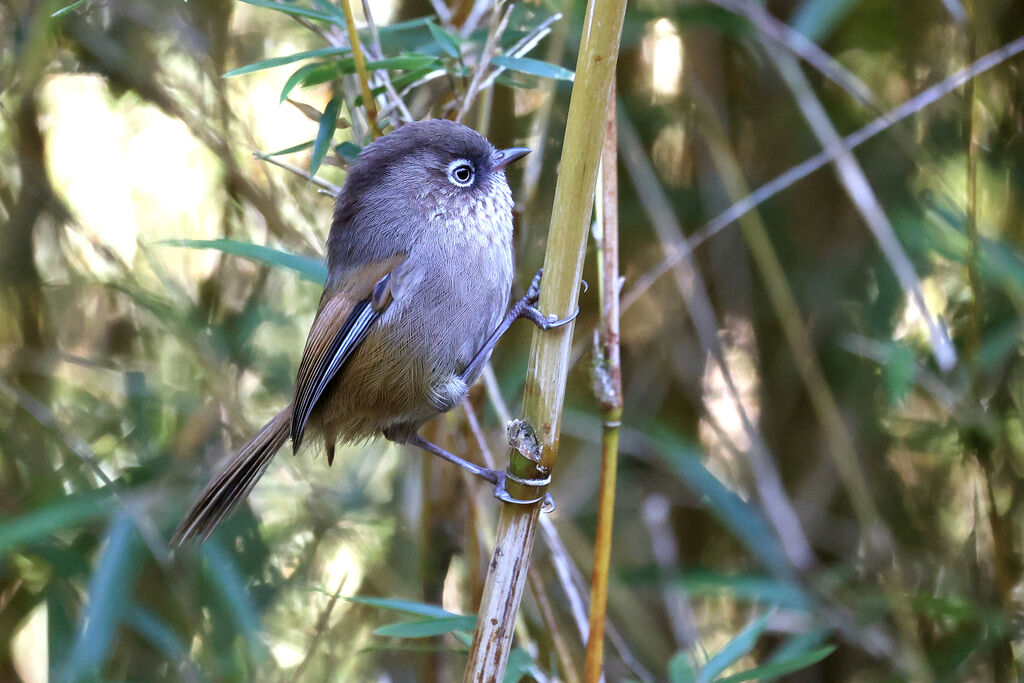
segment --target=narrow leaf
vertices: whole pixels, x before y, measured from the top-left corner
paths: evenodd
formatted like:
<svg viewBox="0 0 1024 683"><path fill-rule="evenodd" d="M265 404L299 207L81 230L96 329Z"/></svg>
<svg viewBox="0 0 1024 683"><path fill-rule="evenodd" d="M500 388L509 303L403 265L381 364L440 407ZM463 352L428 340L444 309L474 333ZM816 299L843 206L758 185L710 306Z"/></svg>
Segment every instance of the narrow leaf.
<svg viewBox="0 0 1024 683"><path fill-rule="evenodd" d="M394 623L379 627L374 631L374 635L404 638L420 638L438 636L457 630L470 631L475 628L476 616L448 616L423 620Z"/></svg>
<svg viewBox="0 0 1024 683"><path fill-rule="evenodd" d="M683 651L679 651L669 660L668 669L668 677L670 683L696 683L697 678L694 666L687 652Z"/></svg>
<svg viewBox="0 0 1024 683"><path fill-rule="evenodd" d="M234 558L221 546L216 537L212 537L202 547L201 552L205 561L204 566L214 588L214 593L228 609L235 626L245 638L251 655L257 658L265 652L259 637L260 619L258 611L247 590L245 579Z"/></svg>
<svg viewBox="0 0 1024 683"><path fill-rule="evenodd" d="M438 606L419 602L396 599L356 596L344 598L348 601L398 612L408 614L432 618L447 618L464 616L449 612Z"/></svg>
<svg viewBox="0 0 1024 683"><path fill-rule="evenodd" d="M0 527L0 557L12 546L34 541L54 532L72 529L83 521L105 514L109 509L113 501L107 493L91 492L87 494L71 495L35 509L21 516L5 520Z"/></svg>
<svg viewBox="0 0 1024 683"><path fill-rule="evenodd" d="M271 157L290 154L310 148L313 144L312 140L267 154L259 154L258 157Z"/></svg>
<svg viewBox="0 0 1024 683"><path fill-rule="evenodd" d="M810 666L826 658L836 649L836 645L829 645L796 657L760 666L728 677L717 679L716 683L739 683L743 681L758 680L764 680L777 677L791 673Z"/></svg>
<svg viewBox="0 0 1024 683"><path fill-rule="evenodd" d="M441 67L441 64L437 57L431 55L415 54L409 54L396 57L367 62L367 70L415 70L433 66Z"/></svg>
<svg viewBox="0 0 1024 683"><path fill-rule="evenodd" d="M329 22L338 25L344 26L344 21L339 22L337 17L299 6L292 2L276 2L272 0L240 0L251 5L270 9L281 12Z"/></svg>
<svg viewBox="0 0 1024 683"><path fill-rule="evenodd" d="M355 161L362 149L361 147L349 141L346 141L336 146L335 151L338 155L350 162Z"/></svg>
<svg viewBox="0 0 1024 683"><path fill-rule="evenodd" d="M520 683L518 682L533 672L535 668L535 663L530 654L521 648L516 647L510 652L507 660L506 671L503 679L503 683ZM531 680L536 680L531 676Z"/></svg>
<svg viewBox="0 0 1024 683"><path fill-rule="evenodd" d="M49 16L52 18L57 18L66 14L70 12L84 4L88 0L77 0L71 4L64 7L54 12Z"/></svg>
<svg viewBox="0 0 1024 683"><path fill-rule="evenodd" d="M164 245L200 249L212 249L260 263L297 272L305 279L322 285L326 281L327 271L326 266L319 260L282 251L266 246L226 239L208 240L198 240L180 239L178 240L166 240L158 243Z"/></svg>
<svg viewBox="0 0 1024 683"><path fill-rule="evenodd" d="M310 175L315 176L330 146L336 127L338 115L342 101L340 96L335 96L328 103L320 119L319 129L314 144L310 166Z"/></svg>
<svg viewBox="0 0 1024 683"><path fill-rule="evenodd" d="M97 567L89 582L88 599L74 644L61 680L73 680L92 679L98 675L112 644L126 607L130 602L137 575L142 565L144 547L131 519L126 513L119 511L113 518L107 535L105 549Z"/></svg>
<svg viewBox="0 0 1024 683"><path fill-rule="evenodd" d="M460 47L453 37L446 31L442 28L438 26L432 20L426 24L437 45L450 57L458 59L461 55Z"/></svg>
<svg viewBox="0 0 1024 683"><path fill-rule="evenodd" d="M224 74L225 78L246 74L308 59L349 53L350 49L346 47L328 47L314 50L306 51L259 61L229 71Z"/></svg>
<svg viewBox="0 0 1024 683"><path fill-rule="evenodd" d="M699 683L707 683L715 678L720 673L751 651L767 625L768 620L772 613L768 612L753 620L746 626L727 644L715 655L710 659L700 673L698 679Z"/></svg>
<svg viewBox="0 0 1024 683"><path fill-rule="evenodd" d="M334 71L334 67L332 63L322 63L318 62L309 64L303 65L289 76L284 85L280 96L280 102L284 102L294 87L300 83L308 75L319 69L325 69L329 71Z"/></svg>
<svg viewBox="0 0 1024 683"><path fill-rule="evenodd" d="M811 39L819 42L827 38L842 21L856 6L860 0L804 0L796 10L791 25L796 31L805 35Z"/></svg>
<svg viewBox="0 0 1024 683"><path fill-rule="evenodd" d="M674 436L662 431L656 440L662 451L662 456L672 467L686 484L704 498L704 502L711 511L750 551L761 563L775 575L784 576L790 574L790 566L776 536L760 512L721 483L702 463L694 450Z"/></svg>
<svg viewBox="0 0 1024 683"><path fill-rule="evenodd" d="M566 68L536 59L503 55L497 55L490 60L492 64L511 70L536 76L558 80L573 81L574 73Z"/></svg>

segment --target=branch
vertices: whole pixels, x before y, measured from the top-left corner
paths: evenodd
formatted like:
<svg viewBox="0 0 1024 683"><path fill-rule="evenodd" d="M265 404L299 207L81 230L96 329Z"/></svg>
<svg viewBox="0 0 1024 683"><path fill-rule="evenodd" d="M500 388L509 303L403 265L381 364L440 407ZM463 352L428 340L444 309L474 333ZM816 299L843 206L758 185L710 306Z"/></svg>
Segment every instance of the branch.
<svg viewBox="0 0 1024 683"><path fill-rule="evenodd" d="M563 317L576 310L600 153L603 123L614 73L626 4L625 0L590 0L583 25L582 39L569 109L544 268L539 304L540 310ZM465 674L465 681L502 680L511 644L515 619L522 598L540 512L540 505L525 505L503 504L493 553ZM510 455L508 491L520 500L542 495L546 486L538 488L517 483L547 477L557 460L561 415L569 364L572 324L557 329L535 332L524 395L524 417L534 427L540 447L539 459L535 461L514 450Z"/></svg>

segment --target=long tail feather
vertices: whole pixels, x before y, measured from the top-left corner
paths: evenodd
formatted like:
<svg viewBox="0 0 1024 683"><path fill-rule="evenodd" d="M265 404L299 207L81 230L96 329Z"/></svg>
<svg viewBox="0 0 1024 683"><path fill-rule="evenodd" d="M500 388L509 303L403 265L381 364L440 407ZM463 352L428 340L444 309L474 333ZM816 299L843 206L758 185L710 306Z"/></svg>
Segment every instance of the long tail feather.
<svg viewBox="0 0 1024 683"><path fill-rule="evenodd" d="M202 542L206 540L220 522L230 516L245 499L266 470L272 458L285 443L288 437L293 407L289 405L268 422L256 435L231 457L225 469L208 484L179 526L171 541L171 546L180 546L186 542L197 538Z"/></svg>

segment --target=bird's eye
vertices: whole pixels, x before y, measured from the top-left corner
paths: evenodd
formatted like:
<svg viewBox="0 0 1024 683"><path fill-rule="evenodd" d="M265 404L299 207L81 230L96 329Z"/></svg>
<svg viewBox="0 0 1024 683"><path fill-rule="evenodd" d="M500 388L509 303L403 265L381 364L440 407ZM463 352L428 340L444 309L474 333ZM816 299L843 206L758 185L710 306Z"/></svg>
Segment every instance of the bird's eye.
<svg viewBox="0 0 1024 683"><path fill-rule="evenodd" d="M447 170L447 176L450 182L459 187L467 187L471 185L475 178L475 172L472 164L468 161L464 159L457 159L449 164Z"/></svg>

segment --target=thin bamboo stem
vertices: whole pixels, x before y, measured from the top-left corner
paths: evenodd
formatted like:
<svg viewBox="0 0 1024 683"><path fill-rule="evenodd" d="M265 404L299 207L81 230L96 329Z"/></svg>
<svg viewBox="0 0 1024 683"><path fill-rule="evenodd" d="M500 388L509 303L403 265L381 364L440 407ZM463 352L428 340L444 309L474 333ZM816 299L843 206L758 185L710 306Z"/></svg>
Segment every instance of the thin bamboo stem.
<svg viewBox="0 0 1024 683"><path fill-rule="evenodd" d="M577 306L603 131L603 123L614 73L626 4L625 0L589 0L586 13L569 111L544 266L539 306L546 314L569 315ZM512 640L514 621L521 601L537 527L540 505L502 505L492 558L464 680L469 681L495 681L503 677ZM536 447L511 451L507 487L511 495L523 500L545 494L546 486L531 486L517 482L547 478L557 459L561 416L569 365L572 329L571 325L534 334L524 396L524 417L536 437Z"/></svg>
<svg viewBox="0 0 1024 683"><path fill-rule="evenodd" d="M342 5L346 20L346 27L359 81L371 139L381 136L377 121L376 104L369 83L369 76L367 71L365 58L355 24L354 15L352 8L352 0L342 0Z"/></svg>
<svg viewBox="0 0 1024 683"><path fill-rule="evenodd" d="M602 458L594 559L591 583L589 626L585 664L585 682L595 683L601 679L603 671L604 641L617 470L619 434L623 407L619 336L618 188L617 167L617 134L614 83L611 89L602 153L602 202L598 225L600 233L597 249L600 263L599 294L601 305L594 366L594 389L602 416Z"/></svg>

